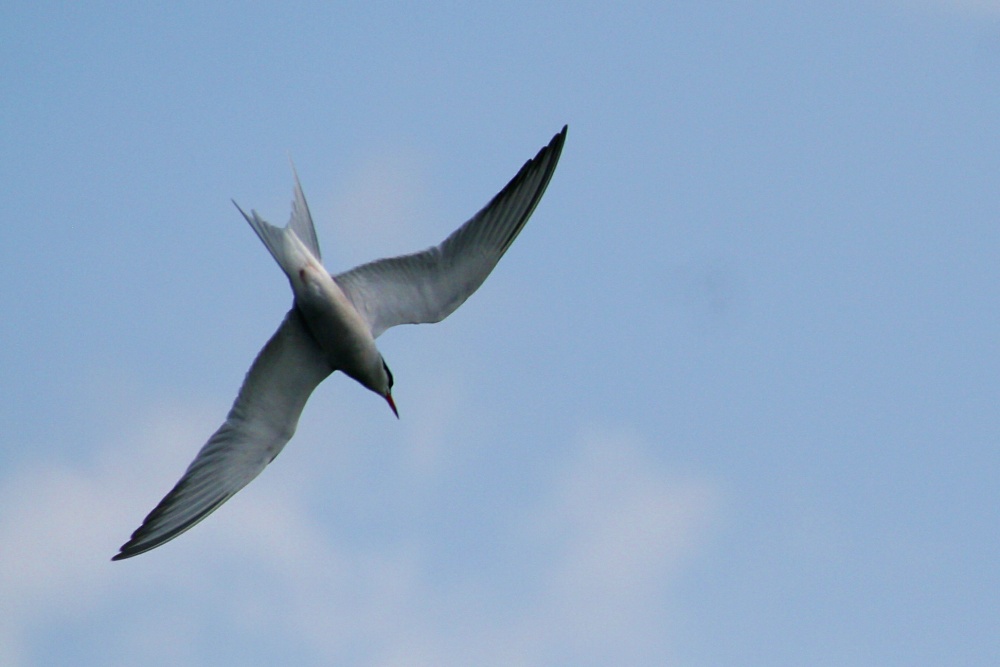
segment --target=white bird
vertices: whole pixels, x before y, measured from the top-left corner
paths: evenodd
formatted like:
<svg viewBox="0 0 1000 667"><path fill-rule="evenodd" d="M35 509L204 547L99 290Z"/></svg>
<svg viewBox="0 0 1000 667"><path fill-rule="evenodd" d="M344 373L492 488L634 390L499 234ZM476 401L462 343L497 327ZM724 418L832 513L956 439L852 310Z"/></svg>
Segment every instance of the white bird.
<svg viewBox="0 0 1000 667"><path fill-rule="evenodd" d="M337 369L384 398L398 418L392 395L393 378L374 340L393 325L439 322L459 307L484 281L522 229L544 193L559 160L567 132L566 126L481 210L439 245L414 254L370 262L332 277L323 266L313 222L296 174L291 219L284 229L268 224L253 209L249 215L238 208L288 277L294 294L294 306L254 361L224 423L204 445L177 484L150 513L112 560L129 558L162 545L197 524L255 478L275 458L295 432L300 414L315 387Z"/></svg>

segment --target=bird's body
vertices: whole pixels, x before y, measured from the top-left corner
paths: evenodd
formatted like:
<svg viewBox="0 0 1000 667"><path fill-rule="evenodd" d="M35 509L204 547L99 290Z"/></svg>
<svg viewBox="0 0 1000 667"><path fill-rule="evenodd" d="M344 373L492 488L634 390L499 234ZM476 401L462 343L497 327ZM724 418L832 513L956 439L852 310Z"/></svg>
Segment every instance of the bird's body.
<svg viewBox="0 0 1000 667"><path fill-rule="evenodd" d="M195 525L256 477L278 454L294 433L301 413L314 388L337 369L384 398L399 417L391 394L393 378L374 340L387 329L400 324L437 322L448 316L480 286L524 226L544 192L558 162L566 134L565 126L486 206L439 245L411 255L373 261L332 277L324 268L313 223L297 177L291 219L286 227L278 228L261 219L254 210L249 215L239 209L290 280L295 305L252 364L225 422L202 448L181 479L148 516L113 560L129 558L159 546Z"/></svg>
<svg viewBox="0 0 1000 667"><path fill-rule="evenodd" d="M249 215L239 210L257 233L288 278L294 295L294 306L332 369L340 370L371 390L384 395L387 391L381 357L369 327L348 297L322 264L320 251L314 234L304 230L312 230L312 220L296 177L295 200L291 222L284 228L277 228L262 220L254 211ZM300 240L299 233L308 240Z"/></svg>

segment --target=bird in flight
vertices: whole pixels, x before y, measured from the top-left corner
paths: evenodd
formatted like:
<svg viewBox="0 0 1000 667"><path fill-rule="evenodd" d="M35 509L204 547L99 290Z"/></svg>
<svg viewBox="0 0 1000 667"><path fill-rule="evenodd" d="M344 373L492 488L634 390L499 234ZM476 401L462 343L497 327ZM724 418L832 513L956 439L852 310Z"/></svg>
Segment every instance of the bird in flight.
<svg viewBox="0 0 1000 667"><path fill-rule="evenodd" d="M485 207L438 245L413 254L376 260L333 276L324 268L314 226L296 173L291 218L283 229L267 223L252 209L249 215L237 207L287 276L294 294L294 305L250 367L227 418L199 452L175 486L149 514L112 560L129 558L158 547L196 525L254 479L275 458L295 432L300 415L313 389L337 369L384 398L398 419L392 393L393 377L374 340L395 325L439 322L449 315L479 288L522 229L544 193L559 160L567 132L565 125Z"/></svg>

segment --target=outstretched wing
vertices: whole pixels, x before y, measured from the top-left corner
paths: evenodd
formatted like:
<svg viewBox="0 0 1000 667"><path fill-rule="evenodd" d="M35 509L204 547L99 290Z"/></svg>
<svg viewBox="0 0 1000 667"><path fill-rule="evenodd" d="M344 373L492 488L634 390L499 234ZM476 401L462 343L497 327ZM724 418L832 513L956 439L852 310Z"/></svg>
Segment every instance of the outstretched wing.
<svg viewBox="0 0 1000 667"><path fill-rule="evenodd" d="M203 447L177 484L145 519L113 560L128 558L152 549L176 537L206 517L256 477L277 455L292 436L305 403L315 387L333 371L294 307L252 364L227 419Z"/></svg>
<svg viewBox="0 0 1000 667"><path fill-rule="evenodd" d="M526 162L519 172L487 205L439 245L418 253L370 262L338 275L334 279L366 320L374 337L399 324L437 322L451 314L481 285L522 229L544 193L559 160L567 130L565 126L534 158Z"/></svg>

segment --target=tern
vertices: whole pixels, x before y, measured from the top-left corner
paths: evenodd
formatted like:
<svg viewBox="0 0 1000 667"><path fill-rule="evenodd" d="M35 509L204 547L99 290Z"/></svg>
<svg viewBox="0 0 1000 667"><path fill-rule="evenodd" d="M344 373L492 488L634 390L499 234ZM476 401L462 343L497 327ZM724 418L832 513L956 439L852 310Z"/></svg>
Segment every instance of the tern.
<svg viewBox="0 0 1000 667"><path fill-rule="evenodd" d="M253 362L224 423L205 444L174 487L149 514L112 560L127 559L160 546L196 525L259 475L293 436L303 408L314 389L337 369L384 398L398 419L392 393L393 377L374 340L395 325L439 322L456 310L486 279L527 222L544 193L558 163L568 129L565 125L486 206L438 245L413 254L373 261L333 276L324 268L313 222L296 173L291 218L284 228L272 226L251 209L250 215L233 202L287 276L294 294L294 305Z"/></svg>

